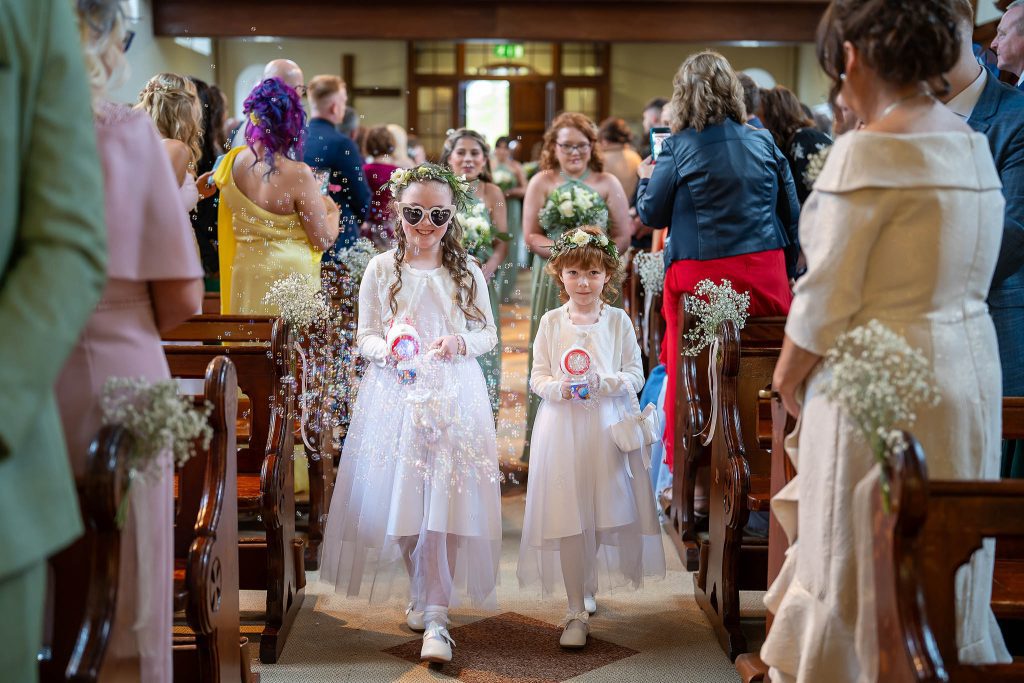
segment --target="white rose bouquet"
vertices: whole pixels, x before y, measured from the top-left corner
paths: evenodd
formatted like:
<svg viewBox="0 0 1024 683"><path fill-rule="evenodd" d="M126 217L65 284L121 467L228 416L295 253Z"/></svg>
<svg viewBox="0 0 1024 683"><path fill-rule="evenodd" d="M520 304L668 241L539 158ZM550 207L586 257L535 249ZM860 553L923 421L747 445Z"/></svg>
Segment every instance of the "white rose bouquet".
<svg viewBox="0 0 1024 683"><path fill-rule="evenodd" d="M594 190L581 183L573 183L553 190L548 197L538 216L540 226L548 233L557 233L587 225L592 225L603 228L607 227L609 218L607 206L602 197Z"/></svg>
<svg viewBox="0 0 1024 683"><path fill-rule="evenodd" d="M463 231L462 243L468 253L483 263L493 254L493 239L509 240L511 236L496 230L492 220L490 211L483 202L473 202L465 210L458 213L457 219Z"/></svg>
<svg viewBox="0 0 1024 683"><path fill-rule="evenodd" d="M516 187L518 183L515 174L511 171L504 167L500 167L495 169L492 175L493 182L504 192L506 192Z"/></svg>
<svg viewBox="0 0 1024 683"><path fill-rule="evenodd" d="M749 293L739 293L734 290L730 281L723 279L719 285L706 278L697 284L694 293L697 297L704 297L706 301L700 298L694 299L694 308L693 312L699 323L695 328L685 334L683 338L691 344L682 350L683 355L697 356L703 348L711 345L715 341L719 324L726 320L733 320L741 330L747 320L750 298Z"/></svg>
<svg viewBox="0 0 1024 683"><path fill-rule="evenodd" d="M885 465L888 453L906 446L898 426L909 429L916 420L916 410L918 406L935 407L940 399L931 367L923 354L909 345L905 338L881 324L877 319L843 333L826 355L825 362L831 373L824 390L826 395L837 403L858 428L871 447L877 461L882 463L881 482L885 511L890 507L889 481Z"/></svg>

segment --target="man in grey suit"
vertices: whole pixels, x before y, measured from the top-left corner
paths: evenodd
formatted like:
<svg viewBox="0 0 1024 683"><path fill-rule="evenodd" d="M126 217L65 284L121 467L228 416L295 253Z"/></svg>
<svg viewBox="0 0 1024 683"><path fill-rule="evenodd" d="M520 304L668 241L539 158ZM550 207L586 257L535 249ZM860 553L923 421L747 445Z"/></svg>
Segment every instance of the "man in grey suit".
<svg viewBox="0 0 1024 683"><path fill-rule="evenodd" d="M0 163L0 321L0 644L0 680L24 682L37 681L37 656L42 636L47 557L73 541L82 532L77 499L53 390L59 372L100 296L105 274L104 192L80 42L70 3L66 0L16 0L0 4Z"/></svg>
<svg viewBox="0 0 1024 683"><path fill-rule="evenodd" d="M996 53L998 69L1007 71L1018 76L1017 85L1018 89L1024 88L1024 0L1014 0L1008 7L998 23L996 36L990 45L991 49Z"/></svg>
<svg viewBox="0 0 1024 683"><path fill-rule="evenodd" d="M1000 82L977 62L972 49L973 8L969 0L958 0L961 47L959 61L946 76L951 85L950 92L944 99L950 109L964 118L971 127L987 137L994 161L1002 183L1006 203L1002 244L988 300L998 339L1002 367L1004 396L1024 396L1024 93ZM1014 463L1014 454L1010 451L1004 459L1004 477L1013 470L1024 476L1024 462Z"/></svg>

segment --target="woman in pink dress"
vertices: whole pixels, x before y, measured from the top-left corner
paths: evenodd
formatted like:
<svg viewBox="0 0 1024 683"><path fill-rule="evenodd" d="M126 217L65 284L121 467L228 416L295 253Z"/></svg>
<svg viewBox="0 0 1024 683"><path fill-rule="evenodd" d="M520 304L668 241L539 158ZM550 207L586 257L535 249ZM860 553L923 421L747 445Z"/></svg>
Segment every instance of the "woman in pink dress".
<svg viewBox="0 0 1024 683"><path fill-rule="evenodd" d="M104 383L110 376L143 377L153 382L171 378L160 342L160 331L177 325L201 308L203 271L187 214L182 206L172 168L156 130L146 113L103 100L111 75L124 67L120 53L124 30L118 2L105 0L93 4L90 16L82 16L82 28L93 89L97 142L104 173L109 257L105 292L57 381L57 395L69 453L76 476L82 473L88 446L101 424L100 398ZM113 629L100 677L104 681L142 681L146 683L171 683L173 559L173 475L170 457L163 460L159 476L132 482L128 517L123 531L117 606Z"/></svg>

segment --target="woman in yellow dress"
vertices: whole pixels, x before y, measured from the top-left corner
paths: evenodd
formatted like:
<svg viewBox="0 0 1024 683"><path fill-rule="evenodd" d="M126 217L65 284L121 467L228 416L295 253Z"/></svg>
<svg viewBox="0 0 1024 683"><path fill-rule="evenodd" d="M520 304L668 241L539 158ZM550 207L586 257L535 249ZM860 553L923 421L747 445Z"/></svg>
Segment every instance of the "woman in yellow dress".
<svg viewBox="0 0 1024 683"><path fill-rule="evenodd" d="M321 254L334 243L339 231L339 208L330 198L321 193L321 185L308 165L294 159L301 158L305 129L305 115L297 92L278 78L263 80L253 89L243 105L248 119L245 134L248 146L233 148L217 167L212 179L222 192L218 230L221 285L221 312L236 314L278 314L276 307L263 303L264 297L275 282L295 273L306 274L319 285Z"/></svg>

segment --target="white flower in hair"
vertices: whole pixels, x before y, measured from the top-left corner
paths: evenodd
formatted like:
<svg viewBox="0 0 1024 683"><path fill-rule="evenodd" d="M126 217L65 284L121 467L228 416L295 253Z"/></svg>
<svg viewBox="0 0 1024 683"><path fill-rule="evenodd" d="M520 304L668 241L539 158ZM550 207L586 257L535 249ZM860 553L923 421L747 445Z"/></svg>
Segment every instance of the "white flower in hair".
<svg viewBox="0 0 1024 683"><path fill-rule="evenodd" d="M601 233L596 238L599 244L603 247L607 245L609 241L608 237L605 234Z"/></svg>
<svg viewBox="0 0 1024 683"><path fill-rule="evenodd" d="M591 235L580 229L578 229L571 235L570 239L575 245L579 246L583 246L587 244L591 239Z"/></svg>

